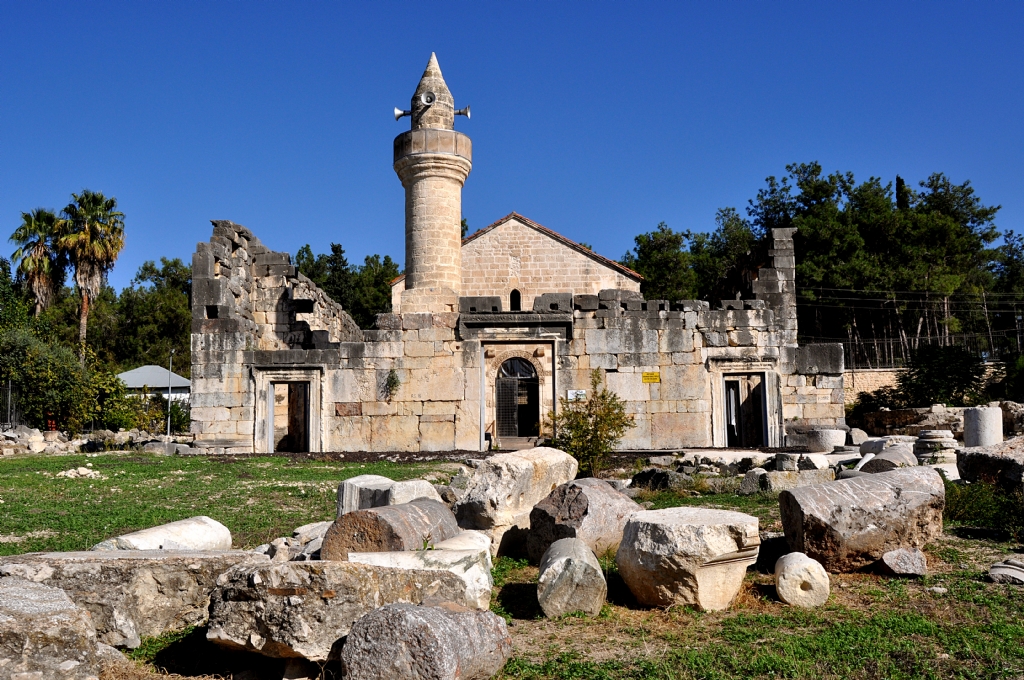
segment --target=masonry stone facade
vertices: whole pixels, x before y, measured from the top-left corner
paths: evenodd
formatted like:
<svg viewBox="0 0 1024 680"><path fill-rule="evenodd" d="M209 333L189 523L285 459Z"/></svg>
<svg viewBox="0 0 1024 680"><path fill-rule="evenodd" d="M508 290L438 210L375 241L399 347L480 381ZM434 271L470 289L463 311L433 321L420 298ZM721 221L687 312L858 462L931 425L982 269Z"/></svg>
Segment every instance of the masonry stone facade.
<svg viewBox="0 0 1024 680"><path fill-rule="evenodd" d="M773 230L768 265L758 271L745 300L707 301L643 300L638 274L515 213L460 242L461 190L471 168L471 141L453 129L454 103L433 55L413 98L411 129L395 139L395 169L406 189L406 276L393 284L393 313L378 315L376 330L361 331L344 310L295 270L287 253L270 252L244 226L216 220L212 240L200 244L193 258L192 415L197 448L226 453L291 451L420 451L479 450L495 445L538 441L552 434L548 415L563 399L586 398L594 368L625 402L636 423L621 444L626 449L678 449L683 447L780 446L809 428L844 426L842 346L836 345L797 346L794 229Z"/></svg>

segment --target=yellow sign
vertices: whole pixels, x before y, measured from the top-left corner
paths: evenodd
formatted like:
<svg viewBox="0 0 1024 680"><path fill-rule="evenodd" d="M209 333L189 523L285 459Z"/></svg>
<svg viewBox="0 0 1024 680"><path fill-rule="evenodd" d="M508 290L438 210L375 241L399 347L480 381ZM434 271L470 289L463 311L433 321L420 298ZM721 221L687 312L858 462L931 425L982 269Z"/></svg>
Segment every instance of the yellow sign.
<svg viewBox="0 0 1024 680"><path fill-rule="evenodd" d="M642 383L660 383L660 372L642 372Z"/></svg>

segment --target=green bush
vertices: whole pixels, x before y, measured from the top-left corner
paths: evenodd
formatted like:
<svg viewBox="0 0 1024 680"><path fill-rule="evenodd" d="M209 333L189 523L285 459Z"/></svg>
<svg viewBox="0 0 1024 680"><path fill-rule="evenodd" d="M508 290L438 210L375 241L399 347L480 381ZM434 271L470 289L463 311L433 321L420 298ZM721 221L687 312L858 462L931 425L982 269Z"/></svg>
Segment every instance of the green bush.
<svg viewBox="0 0 1024 680"><path fill-rule="evenodd" d="M848 414L855 422L859 416L885 408L894 409L930 406L937 403L953 406L970 405L982 400L983 382L985 367L981 359L962 347L954 346L945 347L926 345L912 352L907 369L897 376L897 387L884 387L872 392L862 392Z"/></svg>
<svg viewBox="0 0 1024 680"><path fill-rule="evenodd" d="M88 374L73 351L67 348L48 344L27 331L18 329L0 334L0 380L11 380L19 395L18 404L23 415L31 426L46 430L50 424L74 434L80 432L93 417L96 405L96 392Z"/></svg>
<svg viewBox="0 0 1024 680"><path fill-rule="evenodd" d="M571 401L565 398L559 398L560 411L556 414L549 412L549 419L557 433L552 444L578 459L581 475L596 475L603 467L608 455L617 445L628 429L634 426L633 417L625 412L625 405L617 395L601 386L602 378L601 371L596 369L591 372L591 389L586 399Z"/></svg>
<svg viewBox="0 0 1024 680"><path fill-rule="evenodd" d="M968 484L945 480L945 505L942 518L947 522L974 527L988 528L1006 532L1018 540L1024 541L1024 493L1008 494L994 485L978 482Z"/></svg>

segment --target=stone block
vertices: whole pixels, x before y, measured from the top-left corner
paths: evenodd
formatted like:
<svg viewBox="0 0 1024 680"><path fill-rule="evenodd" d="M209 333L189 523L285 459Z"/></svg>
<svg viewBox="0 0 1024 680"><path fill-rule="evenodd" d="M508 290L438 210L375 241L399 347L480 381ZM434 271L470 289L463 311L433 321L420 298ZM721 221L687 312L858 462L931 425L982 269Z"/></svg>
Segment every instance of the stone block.
<svg viewBox="0 0 1024 680"><path fill-rule="evenodd" d="M803 344L796 349L796 372L803 375L829 374L841 376L844 370L842 345L839 343Z"/></svg>
<svg viewBox="0 0 1024 680"><path fill-rule="evenodd" d="M502 312L502 301L500 296L473 296L468 297L459 297L459 309L460 313L498 313Z"/></svg>
<svg viewBox="0 0 1024 680"><path fill-rule="evenodd" d="M197 516L188 519L172 522L104 540L91 549L95 551L124 550L176 550L222 551L231 549L232 539L230 531L226 526L206 516Z"/></svg>
<svg viewBox="0 0 1024 680"><path fill-rule="evenodd" d="M360 402L335 402L335 415L340 417L349 416L358 416L362 415L362 408Z"/></svg>
<svg viewBox="0 0 1024 680"><path fill-rule="evenodd" d="M632 513L640 511L642 507L604 481L594 478L584 478L559 485L533 508L530 514L530 532L527 538L527 553L531 561L538 562L551 544L564 538L580 539L597 554L618 548L626 520Z"/></svg>
<svg viewBox="0 0 1024 680"><path fill-rule="evenodd" d="M687 447L706 446L710 443L709 420L704 413L683 413L661 412L651 414L651 446L657 450L663 450Z"/></svg>
<svg viewBox="0 0 1024 680"><path fill-rule="evenodd" d="M493 582L491 574L492 564L489 545L464 550L448 549L433 549L396 552L349 552L348 562L410 570L447 571L453 573L465 583L466 595L464 604L480 610L487 611L490 605Z"/></svg>
<svg viewBox="0 0 1024 680"><path fill-rule="evenodd" d="M388 492L395 482L387 477L369 474L356 476L342 482L339 486L337 492L337 516L363 509L388 505Z"/></svg>
<svg viewBox="0 0 1024 680"><path fill-rule="evenodd" d="M425 452L450 451L455 449L455 428L454 415L447 416L443 415L432 416L428 415L421 417L419 427L419 436L420 450ZM429 419L444 419L445 420L433 421Z"/></svg>
<svg viewBox="0 0 1024 680"><path fill-rule="evenodd" d="M345 561L349 552L362 552L403 551L421 549L425 541L442 541L459 534L459 528L451 511L441 502L428 499L419 499L404 504L358 510L341 515L327 531L321 549L321 559Z"/></svg>
<svg viewBox="0 0 1024 680"><path fill-rule="evenodd" d="M66 593L59 589L19 578L0 578L0 664L0 676L7 680L42 680L52 678L75 680L95 680L102 670L104 659L97 645L96 631L89 613L71 600Z"/></svg>
<svg viewBox="0 0 1024 680"><path fill-rule="evenodd" d="M635 513L627 522L616 560L622 578L641 604L660 607L675 605L693 606L704 611L727 609L740 589L747 567L756 561L760 542L757 518L742 513L694 507L679 507Z"/></svg>
<svg viewBox="0 0 1024 680"><path fill-rule="evenodd" d="M997 486L1009 494L1024 493L1024 437L1015 437L999 444L980 448L968 448L957 451L957 466L961 479L970 482L983 482Z"/></svg>
<svg viewBox="0 0 1024 680"><path fill-rule="evenodd" d="M203 626L207 621L211 595L216 588L218 576L238 564L251 566L270 563L266 556L242 551L134 551L121 550L54 553L35 553L0 558L0 576L14 576L63 590L77 604L90 613L99 641L112 646L135 648L139 646L143 637L156 637L192 626Z"/></svg>
<svg viewBox="0 0 1024 680"><path fill-rule="evenodd" d="M352 627L341 653L341 659L347 680L485 680L498 674L512 653L512 643L504 619L492 613L468 610L450 605L418 607L406 604L395 604L382 607L358 620Z"/></svg>
<svg viewBox="0 0 1024 680"><path fill-rule="evenodd" d="M415 416L394 416L371 418L372 451L419 451L419 418Z"/></svg>
<svg viewBox="0 0 1024 680"><path fill-rule="evenodd" d="M249 651L276 658L302 658L318 662L327 661L338 640L348 634L357 620L380 607L397 602L419 604L425 602L465 602L465 582L456 575L445 571L417 571L343 562L306 561L277 563L256 567L241 567L229 570L220 579L220 586L212 598L207 640L230 649Z"/></svg>
<svg viewBox="0 0 1024 680"><path fill-rule="evenodd" d="M539 447L518 452L491 456L474 469L463 496L456 504L455 511L461 527L467 529L478 529L489 534L494 542L492 550L496 552L517 549L512 543L524 541L532 508L544 498L556 487L574 479L579 463L573 458L560 450L544 447ZM508 537L507 544L503 546L506 534L514 529L518 530Z"/></svg>
<svg viewBox="0 0 1024 680"><path fill-rule="evenodd" d="M855 571L874 564L886 553L897 548L921 548L941 534L944 488L941 476L930 467L913 467L783 491L779 498L783 526L791 549L817 560L831 573Z"/></svg>
<svg viewBox="0 0 1024 680"><path fill-rule="evenodd" d="M543 554L540 560L537 595L541 609L548 618L555 618L576 612L582 612L591 616L597 616L603 607L607 593L607 585L602 568L593 551L584 540L576 538L563 538L552 543Z"/></svg>

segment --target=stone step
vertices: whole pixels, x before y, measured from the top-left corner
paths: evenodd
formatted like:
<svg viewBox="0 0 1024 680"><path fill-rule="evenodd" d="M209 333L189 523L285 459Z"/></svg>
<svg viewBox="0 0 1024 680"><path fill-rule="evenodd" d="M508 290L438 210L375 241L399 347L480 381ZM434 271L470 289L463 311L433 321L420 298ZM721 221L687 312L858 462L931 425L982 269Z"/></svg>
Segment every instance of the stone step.
<svg viewBox="0 0 1024 680"><path fill-rule="evenodd" d="M534 448L542 444L540 437L502 437L500 440L500 450L514 451Z"/></svg>

